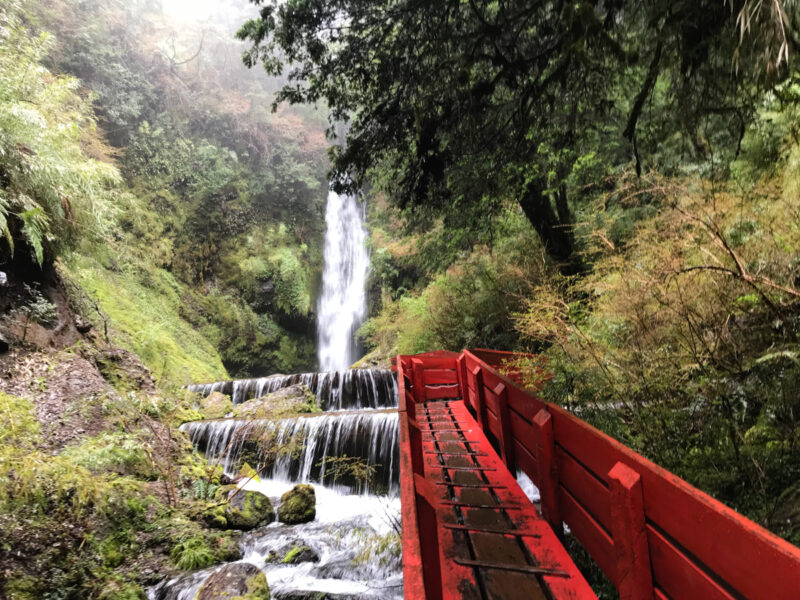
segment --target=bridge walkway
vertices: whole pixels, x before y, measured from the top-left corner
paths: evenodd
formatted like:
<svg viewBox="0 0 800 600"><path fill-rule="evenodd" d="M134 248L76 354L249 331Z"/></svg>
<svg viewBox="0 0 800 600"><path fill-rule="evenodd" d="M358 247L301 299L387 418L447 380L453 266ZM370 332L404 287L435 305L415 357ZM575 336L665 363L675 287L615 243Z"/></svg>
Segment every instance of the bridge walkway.
<svg viewBox="0 0 800 600"><path fill-rule="evenodd" d="M562 545L565 525L618 590L621 600L800 600L800 550L595 429L562 408L542 401L533 391L522 387L506 362L512 354L482 350L459 353L440 352L398 357L395 364L398 385L404 582L406 600L588 600L597 598ZM518 470L527 474L541 492L540 508L531 503L515 480Z"/></svg>

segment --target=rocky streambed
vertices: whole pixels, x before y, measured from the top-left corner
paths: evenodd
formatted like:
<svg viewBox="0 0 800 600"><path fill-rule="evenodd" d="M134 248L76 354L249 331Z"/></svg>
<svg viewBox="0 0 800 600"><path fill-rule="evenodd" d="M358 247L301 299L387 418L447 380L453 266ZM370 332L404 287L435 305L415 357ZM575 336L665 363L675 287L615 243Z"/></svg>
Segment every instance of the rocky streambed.
<svg viewBox="0 0 800 600"><path fill-rule="evenodd" d="M210 385L197 390L206 397L204 415L213 412L220 418L183 425L198 452L203 452L210 463L221 465L227 479L238 482L216 492L221 501L204 515L209 525L242 530L238 543L242 559L165 580L148 590L148 600L211 600L229 595L251 600L270 598L301 600L343 599L399 599L403 596L399 525L397 417L393 410L375 408L396 406L396 391L389 374L372 370L362 373L354 372L303 377L311 382L331 382L312 391L303 382L289 377L266 396L247 401L244 392L234 396L242 401L233 404ZM231 382L227 391L252 389L252 383ZM346 389L348 402L340 402Z"/></svg>

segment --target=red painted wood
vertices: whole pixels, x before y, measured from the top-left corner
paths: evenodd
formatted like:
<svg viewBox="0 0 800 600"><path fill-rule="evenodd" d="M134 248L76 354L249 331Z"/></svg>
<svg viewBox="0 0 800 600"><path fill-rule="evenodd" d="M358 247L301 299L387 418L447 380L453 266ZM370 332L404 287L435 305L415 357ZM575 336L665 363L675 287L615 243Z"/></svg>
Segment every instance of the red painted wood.
<svg viewBox="0 0 800 600"><path fill-rule="evenodd" d="M425 396L427 400L444 399L455 399L459 398L460 392L458 385L449 385L445 386L425 386Z"/></svg>
<svg viewBox="0 0 800 600"><path fill-rule="evenodd" d="M562 517L568 524L571 532L591 555L593 559L604 572L612 582L616 583L617 575L613 541L609 535L578 501L564 488L559 486L557 496Z"/></svg>
<svg viewBox="0 0 800 600"><path fill-rule="evenodd" d="M581 465L565 452L560 446L556 445L555 450L559 484L566 488L570 493L605 529L611 531L612 520L611 515L611 501L609 489L593 476Z"/></svg>
<svg viewBox="0 0 800 600"><path fill-rule="evenodd" d="M424 371L423 360L418 358L411 358L411 376L413 387L414 399L417 404L425 402L427 399L424 381Z"/></svg>
<svg viewBox="0 0 800 600"><path fill-rule="evenodd" d="M532 425L521 417L516 411L510 409L509 414L513 438L516 444L525 447L528 453L535 458L536 449L534 439L534 430ZM537 477L536 473L526 473L533 481Z"/></svg>
<svg viewBox="0 0 800 600"><path fill-rule="evenodd" d="M543 505L552 504L602 568L624 589L627 584L619 554L624 553L630 532L626 533L612 517L612 511L630 510L637 500L613 501L608 485L620 496L623 483L620 478L612 480L608 472L620 461L638 474L642 506L647 524L647 540L652 566L654 590L651 597L662 600L678 600L682 598L735 598L800 599L800 550L773 535L560 408L543 402L514 383L469 351L465 351L450 367L425 362L424 369L457 369L459 395L474 408L485 429L497 437L504 455L513 451L516 464L531 476L542 492ZM550 456L543 456L541 423L533 423L543 407L547 407L553 441ZM505 386L508 411L504 416L503 403L494 390L501 382ZM410 365L409 357L400 357L397 367ZM556 488L556 501L547 500L548 490ZM615 545L610 532L621 541Z"/></svg>
<svg viewBox="0 0 800 600"><path fill-rule="evenodd" d="M497 406L499 415L501 455L508 469L512 473L516 473L516 468L514 444L508 402L507 387L503 384L499 384L494 390L494 394L497 400Z"/></svg>
<svg viewBox="0 0 800 600"><path fill-rule="evenodd" d="M433 369L425 368L424 373L425 386L448 384L458 384L457 373L455 369Z"/></svg>
<svg viewBox="0 0 800 600"><path fill-rule="evenodd" d="M800 550L774 535L605 435L558 407L551 405L549 409L553 415L555 436L559 443L607 483L607 472L619 460L634 467L641 475L646 515L715 573L746 598L761 598L762 589L770 589L772 594L769 598L797 599L796 589L800 589ZM490 374L494 369L484 364L483 371ZM741 552L739 548L749 548L749 553Z"/></svg>
<svg viewBox="0 0 800 600"><path fill-rule="evenodd" d="M640 475L622 463L618 462L609 472L611 509L612 533L616 555L617 587L621 600L652 600L654 593L647 536L645 529L645 518Z"/></svg>
<svg viewBox="0 0 800 600"><path fill-rule="evenodd" d="M456 361L456 369L460 394L460 396L467 404L469 406L469 401L468 386L466 372L466 360L463 354L461 354Z"/></svg>
<svg viewBox="0 0 800 600"><path fill-rule="evenodd" d="M418 518L416 493L414 485L414 477L410 452L400 452L400 483L402 527L406 535L402 535L402 557L404 576L404 594L406 599L423 600L427 599L422 572L422 555L419 522ZM399 443L401 448L410 448L410 442L408 422L407 417L399 418ZM404 386L401 385L399 390L402 394ZM398 369L403 368L398 360Z"/></svg>
<svg viewBox="0 0 800 600"><path fill-rule="evenodd" d="M543 408L535 417L533 423L538 473L534 480L540 492L542 511L544 516L556 533L561 534L563 529L562 518L557 495L558 485L558 473L554 453L555 447L551 414Z"/></svg>
<svg viewBox="0 0 800 600"><path fill-rule="evenodd" d="M474 390L474 403L473 405L476 412L477 423L479 424L482 429L486 428L487 422L484 396L483 373L482 369L480 367L476 367L471 372L472 389Z"/></svg>
<svg viewBox="0 0 800 600"><path fill-rule="evenodd" d="M655 583L672 598L696 598L706 600L736 600L737 596L732 595L715 581L692 561L684 555L663 536L650 526L646 526L646 531ZM749 596L754 599L761 598L767 600L776 597L770 593L770 584L766 583L757 596ZM795 599L800 595L800 589L794 589ZM747 549L740 549L736 550L748 554Z"/></svg>

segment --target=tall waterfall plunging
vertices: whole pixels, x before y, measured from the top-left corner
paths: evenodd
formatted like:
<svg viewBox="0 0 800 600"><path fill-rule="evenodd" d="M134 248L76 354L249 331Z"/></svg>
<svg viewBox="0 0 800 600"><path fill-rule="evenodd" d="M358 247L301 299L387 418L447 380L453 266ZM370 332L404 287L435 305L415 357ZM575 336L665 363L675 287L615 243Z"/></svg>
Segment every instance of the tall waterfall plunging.
<svg viewBox="0 0 800 600"><path fill-rule="evenodd" d="M346 370L358 357L355 333L366 317L366 283L369 267L369 255L366 244L367 232L364 225L365 217L365 206L354 196L342 195L330 190L327 198L326 219L326 231L324 243L324 264L322 290L318 303L318 358L320 371Z"/></svg>

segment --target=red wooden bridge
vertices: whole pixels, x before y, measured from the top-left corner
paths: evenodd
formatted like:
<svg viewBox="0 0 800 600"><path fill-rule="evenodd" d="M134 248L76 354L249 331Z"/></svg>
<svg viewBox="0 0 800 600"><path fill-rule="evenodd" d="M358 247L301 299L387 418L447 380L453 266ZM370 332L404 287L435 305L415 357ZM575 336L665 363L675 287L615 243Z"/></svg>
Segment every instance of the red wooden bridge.
<svg viewBox="0 0 800 600"><path fill-rule="evenodd" d="M509 354L483 350L459 353L439 352L396 358L399 394L405 597L412 600L465 599L588 599L596 597L562 545L565 524L615 586L623 600L800 600L800 550L639 455L559 407L545 402L498 370ZM526 473L541 491L540 508L531 503L516 482L516 470Z"/></svg>

